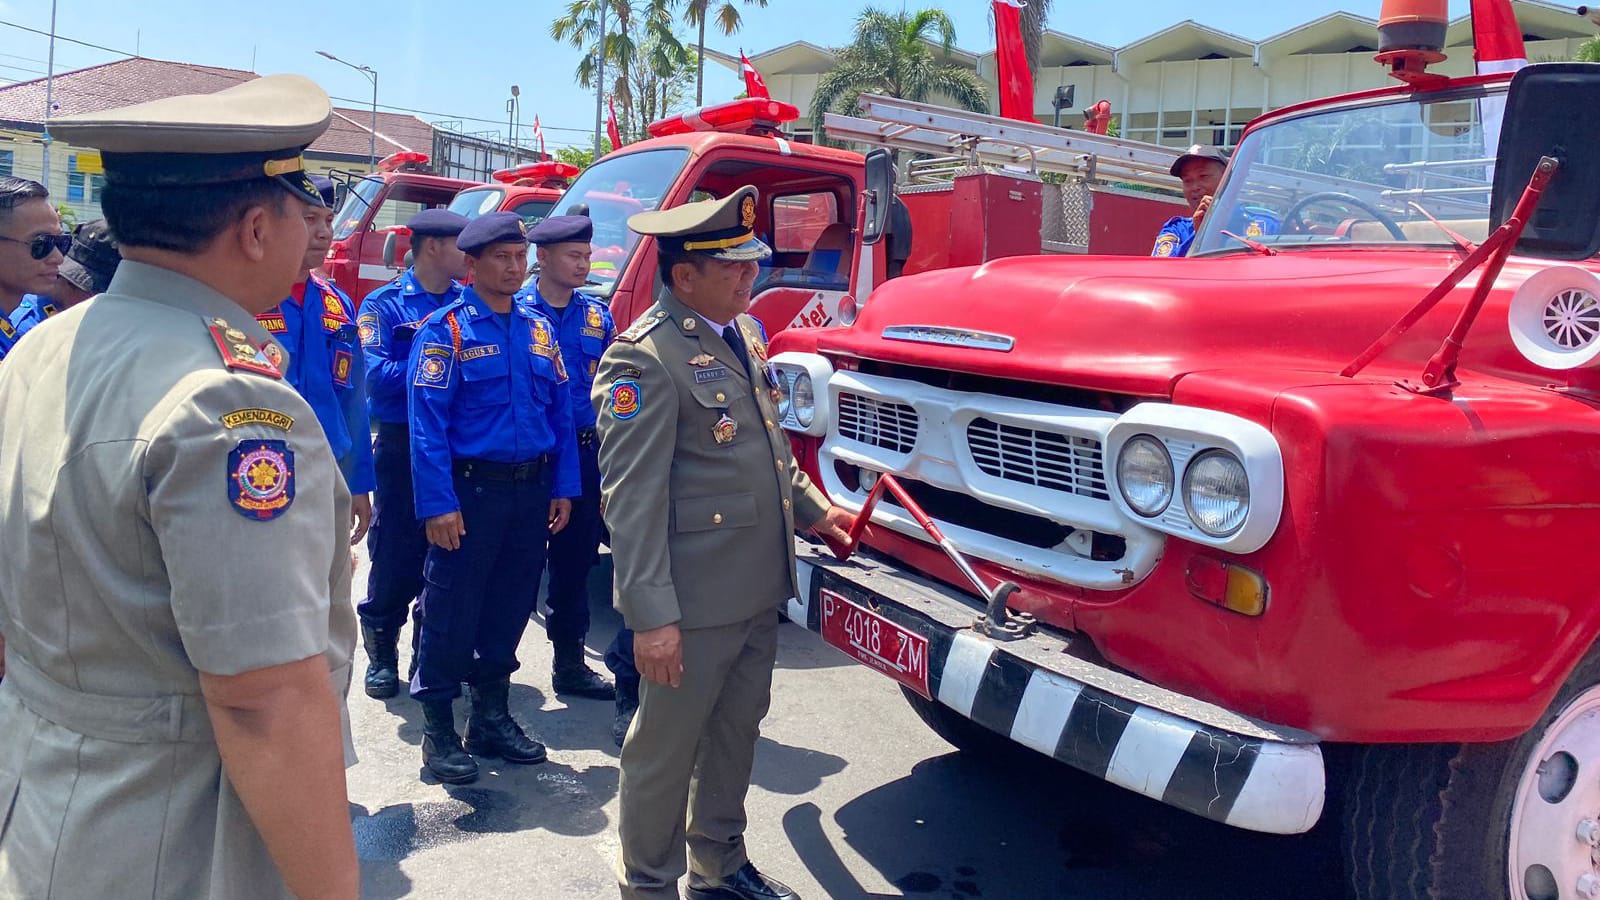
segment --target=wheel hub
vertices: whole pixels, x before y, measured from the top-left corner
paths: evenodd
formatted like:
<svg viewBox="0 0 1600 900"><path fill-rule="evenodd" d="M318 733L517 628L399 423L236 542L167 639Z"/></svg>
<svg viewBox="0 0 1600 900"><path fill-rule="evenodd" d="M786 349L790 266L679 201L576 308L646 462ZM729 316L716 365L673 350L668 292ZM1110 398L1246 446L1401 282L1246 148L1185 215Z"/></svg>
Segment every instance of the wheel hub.
<svg viewBox="0 0 1600 900"><path fill-rule="evenodd" d="M1552 722L1528 758L1511 809L1508 855L1510 895L1518 900L1564 900L1569 897L1600 900L1600 686L1594 686L1572 699Z"/></svg>

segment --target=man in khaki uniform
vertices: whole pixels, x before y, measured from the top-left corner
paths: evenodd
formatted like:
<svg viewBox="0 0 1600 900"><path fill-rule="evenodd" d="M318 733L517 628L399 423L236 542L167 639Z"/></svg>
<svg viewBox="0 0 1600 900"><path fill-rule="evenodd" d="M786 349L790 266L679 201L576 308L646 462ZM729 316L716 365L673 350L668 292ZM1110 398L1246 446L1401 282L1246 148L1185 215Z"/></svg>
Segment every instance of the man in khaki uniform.
<svg viewBox="0 0 1600 900"><path fill-rule="evenodd" d="M125 256L106 292L41 324L0 371L0 538L15 551L0 571L0 629L7 635L7 675L0 687L0 896L23 898L356 898L359 879L344 782L348 729L340 722L356 628L350 604L349 497L313 411L281 377L287 357L253 318L286 296L307 245L305 207L322 202L302 170L300 151L326 129L332 111L326 94L305 78L276 75L204 97L180 97L51 122L59 138L105 151L104 212Z"/></svg>
<svg viewBox="0 0 1600 900"><path fill-rule="evenodd" d="M746 314L758 263L771 252L754 234L757 191L745 186L727 197L633 216L629 228L658 238L662 282L669 289L604 353L594 386L604 507L615 565L615 604L635 634L635 659L643 676L639 708L622 748L620 793L621 891L623 898L677 898L677 882L687 869L692 899L776 900L797 895L750 864L743 844L744 808L760 721L768 710L779 605L797 594L793 540L796 522L842 539L851 517L830 504L797 465L778 419L759 325Z"/></svg>

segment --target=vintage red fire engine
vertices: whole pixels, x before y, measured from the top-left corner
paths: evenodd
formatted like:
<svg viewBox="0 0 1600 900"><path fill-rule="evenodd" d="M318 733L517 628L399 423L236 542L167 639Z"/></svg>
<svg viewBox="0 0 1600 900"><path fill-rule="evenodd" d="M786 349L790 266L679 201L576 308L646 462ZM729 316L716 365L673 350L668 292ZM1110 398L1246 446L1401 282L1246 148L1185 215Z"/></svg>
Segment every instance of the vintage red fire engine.
<svg viewBox="0 0 1600 900"><path fill-rule="evenodd" d="M837 504L863 513L858 547L829 549L800 541L802 592L787 612L859 661L895 679L923 720L958 746L976 750L999 735L1128 789L1237 828L1292 835L1334 816L1343 830L1353 893L1364 900L1600 897L1600 580L1587 562L1600 532L1600 168L1593 140L1574 131L1576 111L1600 108L1600 66L1548 63L1508 75L1447 80L1424 71L1443 35L1443 3L1434 15L1385 18L1383 58L1403 80L1394 87L1277 110L1248 127L1188 260L1025 256L889 279L859 306L849 327L786 330L771 342L785 419L807 468ZM886 230L888 184L868 182L866 236ZM1497 152L1481 123L1504 114Z"/></svg>

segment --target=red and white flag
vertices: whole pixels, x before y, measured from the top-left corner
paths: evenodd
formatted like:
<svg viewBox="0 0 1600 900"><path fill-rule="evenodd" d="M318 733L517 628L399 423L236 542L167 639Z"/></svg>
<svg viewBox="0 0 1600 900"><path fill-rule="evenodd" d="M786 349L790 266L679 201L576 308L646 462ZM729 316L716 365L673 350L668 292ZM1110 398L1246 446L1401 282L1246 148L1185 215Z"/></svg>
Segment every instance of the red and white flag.
<svg viewBox="0 0 1600 900"><path fill-rule="evenodd" d="M747 97L759 99L770 99L770 93L762 77L741 49L741 67L746 86Z"/></svg>
<svg viewBox="0 0 1600 900"><path fill-rule="evenodd" d="M1483 75L1518 71L1529 63L1522 34L1509 0L1471 0L1471 12L1477 73ZM1486 155L1491 157L1496 155L1506 101L1502 94L1480 100L1480 115Z"/></svg>
<svg viewBox="0 0 1600 900"><path fill-rule="evenodd" d="M540 157L543 158L545 154L545 144L544 137L539 118L536 114L533 125L534 136L537 144Z"/></svg>
<svg viewBox="0 0 1600 900"><path fill-rule="evenodd" d="M1024 0L994 0L993 5L997 42L997 78L999 90L1000 112L1003 117L1034 123L1034 116L1034 82L1028 64L1021 26L1021 8L1026 5Z"/></svg>
<svg viewBox="0 0 1600 900"><path fill-rule="evenodd" d="M611 142L613 150L620 148L622 146L622 142L614 105L614 97L608 97L608 113L607 126L608 136Z"/></svg>

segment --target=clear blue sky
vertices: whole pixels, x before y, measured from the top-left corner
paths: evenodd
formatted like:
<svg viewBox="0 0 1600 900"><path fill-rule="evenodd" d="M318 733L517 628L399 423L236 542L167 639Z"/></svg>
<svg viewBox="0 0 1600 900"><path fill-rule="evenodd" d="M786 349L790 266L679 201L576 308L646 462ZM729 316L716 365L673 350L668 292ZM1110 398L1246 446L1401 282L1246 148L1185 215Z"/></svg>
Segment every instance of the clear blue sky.
<svg viewBox="0 0 1600 900"><path fill-rule="evenodd" d="M562 0L526 0L518 4L480 0L278 0L265 4L223 0L58 0L57 35L147 56L270 73L295 72L317 79L334 97L351 98L358 107L370 101L370 86L362 75L314 55L319 48L379 70L380 104L428 111L422 119L464 119L468 130L505 130L510 84L522 90L522 122L530 125L537 112L546 129L547 148L568 144L587 146L593 125L594 96L576 85L573 74L579 53L548 38L548 25L565 4ZM1259 0L1149 0L1121 5L1075 0L1055 0L1050 27L1116 47L1189 18L1253 39L1265 38L1340 8L1376 18L1380 0L1298 0L1270 3ZM732 38L707 36L711 47L735 53L741 45L752 54L800 39L827 46L845 43L864 0L770 0L768 7L746 9L744 31ZM0 24L0 78L7 82L38 77L45 69L47 38ZM988 0L921 0L910 7L941 6L955 18L958 46L975 51L992 46ZM48 31L51 0L0 0L0 21ZM57 72L116 59L112 53L57 41ZM730 98L743 88L736 74L707 61L707 103ZM1465 15L1469 0L1451 0L1451 16ZM900 5L890 0L877 5L893 10Z"/></svg>

